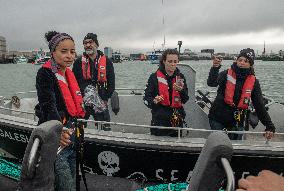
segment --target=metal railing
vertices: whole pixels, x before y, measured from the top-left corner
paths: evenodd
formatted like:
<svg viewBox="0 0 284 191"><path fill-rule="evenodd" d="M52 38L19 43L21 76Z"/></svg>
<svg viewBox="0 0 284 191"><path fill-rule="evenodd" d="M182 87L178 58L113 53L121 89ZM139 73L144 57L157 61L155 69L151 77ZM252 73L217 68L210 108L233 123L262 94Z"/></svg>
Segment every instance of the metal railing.
<svg viewBox="0 0 284 191"><path fill-rule="evenodd" d="M226 174L227 182L226 191L235 191L235 182L234 173L229 162L226 158L221 158L221 162L223 167Z"/></svg>
<svg viewBox="0 0 284 191"><path fill-rule="evenodd" d="M0 105L0 110L2 110L14 112L22 114L32 115L33 116L33 120L36 121L37 119L37 118L34 112L25 111L14 109L8 108L1 106ZM12 115L10 116L14 116L16 115Z"/></svg>
<svg viewBox="0 0 284 191"><path fill-rule="evenodd" d="M99 130L104 129L101 127L105 124L122 126L122 130L122 132L126 131L123 128L124 127L129 127L129 126L137 128L146 128L169 129L173 130L173 127L154 126L146 125L129 124L118 122L112 122L98 121L79 119L83 122L89 122L97 124L97 129ZM37 119L37 118L34 112L25 111L9 108L2 106L1 105L4 101L4 100L8 100L4 97L0 96L0 110L12 111L14 112L21 113L34 116L33 117L33 119L36 123ZM189 131L196 132L207 132L209 133L219 131L217 130L198 129L192 128L187 128L175 127L175 130L177 130L178 134L177 138L180 139L182 136L182 131L191 132ZM226 133L243 134L243 135L247 134L262 135L266 132L243 131L226 131ZM132 91L137 90L141 91L145 89L139 88L118 88L115 90L124 91ZM265 96L263 97L268 100L268 104L265 106L269 106L276 102L275 101ZM36 91L29 91L27 92L17 92L16 95L22 95L30 93L36 93ZM275 135L284 135L284 133L275 133ZM215 91L210 91L210 93L213 93L217 91ZM209 106L205 103L205 106L209 108ZM204 104L204 102L200 100L200 102ZM270 141L266 142L269 143L269 142Z"/></svg>
<svg viewBox="0 0 284 191"><path fill-rule="evenodd" d="M96 121L92 120L78 119L78 121L83 122L89 122L95 124L94 126L96 130L103 131L103 128L105 124L109 125L120 126L121 130L123 130L119 132L125 132L125 131L124 127L139 128L144 128L149 129L153 128L158 129L168 129L173 130L173 127L156 126L144 125L131 124L118 122L114 122ZM208 135L213 132L217 132L221 130L216 130L200 129L190 128L174 127L174 131L175 129L178 133L177 139L178 141L183 137L182 134L183 131L190 133L191 132L203 132L208 133ZM257 135L263 135L265 132L244 131L243 131L224 131L226 134L230 133L246 135L246 134ZM269 146L270 140L265 140L265 144ZM275 133L275 135L277 135L284 136L284 133ZM278 148L284 148L284 145L279 145ZM201 137L197 137L195 138L199 138Z"/></svg>

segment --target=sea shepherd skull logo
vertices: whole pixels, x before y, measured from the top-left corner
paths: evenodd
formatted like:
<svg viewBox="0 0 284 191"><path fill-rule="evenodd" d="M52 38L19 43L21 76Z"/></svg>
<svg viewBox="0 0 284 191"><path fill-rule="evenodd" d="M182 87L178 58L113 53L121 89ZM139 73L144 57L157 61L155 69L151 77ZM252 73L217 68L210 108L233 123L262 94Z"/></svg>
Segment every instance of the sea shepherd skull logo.
<svg viewBox="0 0 284 191"><path fill-rule="evenodd" d="M114 174L120 170L119 165L119 157L114 153L110 151L102 151L98 156L98 162L100 167L105 175L109 176L113 176Z"/></svg>

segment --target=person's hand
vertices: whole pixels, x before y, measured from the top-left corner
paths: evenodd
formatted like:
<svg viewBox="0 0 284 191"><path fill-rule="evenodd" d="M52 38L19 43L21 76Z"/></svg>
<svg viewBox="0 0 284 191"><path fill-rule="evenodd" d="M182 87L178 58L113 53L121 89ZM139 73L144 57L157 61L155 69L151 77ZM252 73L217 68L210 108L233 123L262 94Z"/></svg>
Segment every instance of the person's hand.
<svg viewBox="0 0 284 191"><path fill-rule="evenodd" d="M158 95L154 98L153 102L156 104L157 104L163 100L164 100L163 96L158 96Z"/></svg>
<svg viewBox="0 0 284 191"><path fill-rule="evenodd" d="M274 136L274 133L271 131L265 131L265 133L263 135L265 138L269 140L270 139Z"/></svg>
<svg viewBox="0 0 284 191"><path fill-rule="evenodd" d="M173 89L177 91L181 91L183 89L184 83L183 82L179 82L179 84L175 83L173 85Z"/></svg>
<svg viewBox="0 0 284 191"><path fill-rule="evenodd" d="M108 106L108 100L103 100L104 103L107 108Z"/></svg>
<svg viewBox="0 0 284 191"><path fill-rule="evenodd" d="M235 190L238 191L283 191L284 189L284 178L281 176L271 171L267 170L264 170L260 172L258 176L249 176L245 179L240 179L238 182L239 189Z"/></svg>
<svg viewBox="0 0 284 191"><path fill-rule="evenodd" d="M66 147L66 146L70 145L71 141L70 140L70 136L72 135L73 131L72 129L67 129L69 130L63 130L61 134L60 142L60 146L62 147Z"/></svg>
<svg viewBox="0 0 284 191"><path fill-rule="evenodd" d="M213 63L213 67L220 67L223 59L222 56L218 55L213 55L213 59L212 57Z"/></svg>

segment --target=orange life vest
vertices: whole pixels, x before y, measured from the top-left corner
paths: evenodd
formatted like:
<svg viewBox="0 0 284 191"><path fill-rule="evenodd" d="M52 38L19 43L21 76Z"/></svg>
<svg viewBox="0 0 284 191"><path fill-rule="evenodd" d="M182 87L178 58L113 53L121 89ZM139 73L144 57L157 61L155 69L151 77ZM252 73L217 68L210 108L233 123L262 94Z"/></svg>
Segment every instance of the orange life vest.
<svg viewBox="0 0 284 191"><path fill-rule="evenodd" d="M256 79L254 75L248 75L246 79L242 88L242 90L241 97L237 106L237 108L246 110L248 108L251 97L251 95L254 85ZM228 104L233 107L235 107L233 100L235 90L236 80L236 76L235 72L231 69L228 69L226 86L225 93L224 101Z"/></svg>
<svg viewBox="0 0 284 191"><path fill-rule="evenodd" d="M98 61L98 71L97 82L98 82L102 83L107 81L106 74L106 57L105 55L101 55ZM82 58L82 68L83 78L87 80L91 79L92 77L90 71L90 65L89 58L88 58L83 55Z"/></svg>
<svg viewBox="0 0 284 191"><path fill-rule="evenodd" d="M85 112L82 107L83 101L79 86L73 73L69 68L66 68L65 75L66 79L64 78L63 73L62 71L58 70L55 74L58 84L60 90L65 103L66 108L68 113L71 117L83 117L85 116ZM51 60L48 60L42 67L51 69Z"/></svg>
<svg viewBox="0 0 284 191"><path fill-rule="evenodd" d="M181 108L182 106L180 94L179 92L173 89L173 85L176 81L176 78L181 78L178 76L175 78L173 80L171 86L172 84L172 100L170 104L169 88L166 77L159 69L156 73L158 81L159 95L163 97L164 98L160 103L165 106L169 106L173 108Z"/></svg>

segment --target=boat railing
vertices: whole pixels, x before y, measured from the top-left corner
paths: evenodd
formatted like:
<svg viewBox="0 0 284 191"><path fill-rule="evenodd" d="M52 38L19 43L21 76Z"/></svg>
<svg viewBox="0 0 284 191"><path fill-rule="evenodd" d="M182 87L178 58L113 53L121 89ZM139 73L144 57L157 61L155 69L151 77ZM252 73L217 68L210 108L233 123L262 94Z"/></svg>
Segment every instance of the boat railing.
<svg viewBox="0 0 284 191"><path fill-rule="evenodd" d="M0 110L8 111L10 112L14 112L14 117L15 116L19 115L20 114L25 114L27 119L29 118L28 115L32 115L33 117L33 119L36 123L37 119L37 118L34 112L24 111L19 110L10 108L5 108L7 107L0 106ZM13 114L11 114L12 115L13 117Z"/></svg>
<svg viewBox="0 0 284 191"><path fill-rule="evenodd" d="M152 128L157 129L173 129L173 127L155 126L146 125L142 125L126 123L116 122L96 121L92 120L78 119L78 121L84 122L88 122L88 127L92 126L93 127L89 129L104 130L104 126L107 125L112 127L116 127L116 131L121 132L128 132L128 130L126 130L127 127L131 129L131 130L138 129L148 129L148 130ZM187 127L182 127L184 128L178 127L174 127L177 132L177 139L179 140L183 137L189 137L191 132L206 133L204 134L209 135L210 133L220 131L218 130L202 129L198 129ZM20 111L16 109L6 108L2 106L0 106L0 110L7 110L11 112L15 112L17 117L17 113L22 113L28 115L32 115L33 117L32 121L37 122L37 119L38 120L34 112L24 111ZM266 132L248 131L224 131L227 133L247 135L262 135ZM275 133L275 136L284 137L284 133ZM266 144L269 144L270 140L266 140ZM139 132L137 133L133 133L136 134L140 134ZM129 131L129 133L132 133L132 131ZM201 137L195 137L198 138L203 138Z"/></svg>
<svg viewBox="0 0 284 191"><path fill-rule="evenodd" d="M119 126L119 131L124 132L126 132L126 126L127 128L132 130L136 128L143 128L148 130L148 134L150 128L167 129L172 129L172 127L166 127L156 126L144 125L132 123L108 122L96 121L88 120L86 122L95 123L98 130L102 129L102 126L106 124L113 126ZM0 111L7 111L5 112L0 112L3 114L7 114L15 116L34 120L34 122L37 122L37 118L34 111L25 111L20 109L8 107L5 105L5 101L8 101L2 95L0 98ZM186 137L197 137L193 135L192 136L191 132L203 132L202 137L206 137L210 133L215 131L217 130L204 129L198 128L198 129L187 127L189 128L183 128L175 127L178 133L178 139L185 136ZM226 133L230 133L246 135L248 134L255 135L263 135L264 133L265 132L245 131L229 131ZM118 91L141 91L144 89L140 88L117 88ZM37 92L35 91L31 91L27 92L18 92L15 94L20 96L18 97L23 97L20 95L24 95L28 93L33 94ZM269 98L265 96L265 97L268 101L267 105L265 106L269 106L274 103L275 103L274 100ZM275 133L275 136L279 136L283 141L284 133ZM133 94L137 95L141 95L135 92ZM134 134L140 134L135 132L134 132ZM205 106L209 108L209 105ZM20 114L24 114L25 115L20 115ZM131 130L130 133L132 133ZM261 137L263 136L258 136Z"/></svg>
<svg viewBox="0 0 284 191"><path fill-rule="evenodd" d="M123 132L123 133L127 132L126 128L129 127L133 130L139 128L149 129L153 128L158 129L168 129L173 130L173 127L155 126L145 125L129 124L118 122L117 122L96 121L92 120L78 119L78 121L83 122L87 122L88 124L88 128L93 129L100 131L104 131L104 128L106 125L111 127L111 128L115 127L119 127L120 128L115 128L114 131ZM177 140L181 140L182 138L190 136L190 132L196 132L200 133L201 132L206 133L206 137L194 137L197 138L207 138L207 134L208 135L213 132L217 132L221 130L217 130L199 129L192 128L186 127L188 128L174 127L177 132L178 132L177 136ZM223 131L227 134L231 133L232 134L236 134L249 135L247 134L254 135L262 135L266 132L246 131ZM270 145L268 144L274 140L267 140L263 137L263 142L264 140L266 145ZM275 136L279 136L284 137L284 133L275 133ZM284 145L279 145L278 148L283 148L284 150ZM139 133L134 133L135 134L141 134ZM132 133L133 132L129 132L130 133ZM144 131L143 134L145 134ZM243 142L242 145L244 145Z"/></svg>
<svg viewBox="0 0 284 191"><path fill-rule="evenodd" d="M33 94L38 92L34 90L31 91L23 92L16 92L15 95L19 95L28 94L32 93Z"/></svg>

